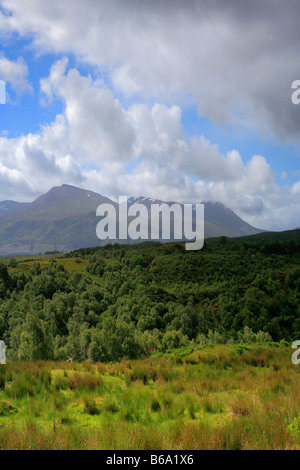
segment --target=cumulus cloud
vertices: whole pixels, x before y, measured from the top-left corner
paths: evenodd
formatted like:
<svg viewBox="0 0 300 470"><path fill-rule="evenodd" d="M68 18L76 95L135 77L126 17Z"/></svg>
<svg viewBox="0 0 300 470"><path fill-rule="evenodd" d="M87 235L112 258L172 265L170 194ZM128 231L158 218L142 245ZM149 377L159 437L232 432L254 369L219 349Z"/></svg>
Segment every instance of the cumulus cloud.
<svg viewBox="0 0 300 470"><path fill-rule="evenodd" d="M66 75L67 59L63 58L53 65L49 77L41 80L41 89L46 95L48 100L52 100L53 96L59 97L65 103L65 117L68 128L69 137L73 152L87 162L97 164L106 161L129 159L133 151L134 132L131 125L126 118L126 114L120 103L114 96L111 90L107 88L95 86L90 76L82 77L76 69L70 69Z"/></svg>
<svg viewBox="0 0 300 470"><path fill-rule="evenodd" d="M13 89L19 94L30 92L32 92L32 87L28 81L28 68L26 63L21 57L15 61L10 60L6 58L3 54L0 54L0 78L5 82L10 83Z"/></svg>
<svg viewBox="0 0 300 470"><path fill-rule="evenodd" d="M101 70L107 70L116 89L128 95L137 95L141 93L162 102L175 97L177 101L190 99L191 95L198 103L199 113L222 125L244 125L260 133L273 133L277 138L294 140L299 137L300 115L297 108L291 104L291 82L298 78L300 35L299 23L300 7L298 0L290 0L287 7L284 3L273 0L242 2L235 0L198 1L194 0L154 2L150 0L141 1L104 0L100 2L74 0L43 2L39 0L1 0L0 4L8 12L0 15L1 30L14 31L30 36L38 52L74 53L78 60L97 66Z"/></svg>
<svg viewBox="0 0 300 470"><path fill-rule="evenodd" d="M296 209L300 196L299 182L283 190L276 184L273 169L262 155L254 155L245 165L238 150L233 150L223 155L216 144L212 143L202 135L187 138L182 125L180 107L157 104L150 106L136 103L126 110L107 88L98 86L90 77L84 77L75 69L67 69L67 61L63 59L54 64L48 77L41 81L41 87L50 100L59 97L64 103L63 113L51 124L42 127L40 133L27 135L17 139L0 138L0 158L6 170L6 187L9 181L12 188L20 187L20 178L23 178L22 191L27 183L27 193L40 192L62 181L77 184L115 198L121 194L146 196L183 202L218 201L230 207L250 223L262 228L275 229L292 227L300 224L299 213ZM14 163L8 156L13 154L15 158Z"/></svg>
<svg viewBox="0 0 300 470"><path fill-rule="evenodd" d="M67 128L63 116L57 116L56 121L49 126L47 125L41 128L41 132L37 134L30 134L13 139L9 139L5 137L0 138L0 199L26 200L30 201L48 189L55 185L60 185L62 180L71 181L79 185L83 182L80 166L71 155L69 152L69 144L67 141Z"/></svg>
<svg viewBox="0 0 300 470"><path fill-rule="evenodd" d="M273 170L263 155L253 155L246 164L237 148L223 154L216 143L211 141L204 135L186 136L182 122L181 108L192 100L197 101L199 113L222 125L241 125L263 134L273 133L279 139L292 141L299 137L300 115L298 108L291 103L291 82L296 79L300 38L298 23L300 3L291 0L288 9L283 4L270 0L263 2L214 1L168 0L163 2L106 0L100 2L72 0L44 2L37 0L0 0L0 30L29 37L37 54L52 52L63 54L73 53L78 64L87 63L95 67L97 78L83 75L64 58L54 62L49 75L40 80L41 102L46 106L54 100L62 101L63 110L51 124L41 126L40 131L12 139L0 136L0 198L24 199L24 193L28 200L63 182L85 187L116 199L121 194L152 197L183 202L219 201L230 207L246 220L256 226L268 229L281 229L300 226L300 182L280 188L276 183ZM3 66L13 86L20 90L28 88L26 64L21 60L10 62L2 56ZM109 87L102 83L103 71L108 78Z"/></svg>
<svg viewBox="0 0 300 470"><path fill-rule="evenodd" d="M141 195L182 202L221 201L248 221L264 228L283 228L300 224L299 211L293 214L285 209L291 205L298 205L300 196L300 181L282 191L275 182L273 170L262 155L254 155L245 165L238 150L233 150L223 155L216 144L212 143L203 136L186 137L181 120L181 110L179 106L168 106L158 103L152 106L136 103L125 109L109 89L99 85L89 76L83 76L74 68L68 69L68 61L62 58L52 66L49 76L41 80L41 92L48 100L59 99L63 101L63 112L50 124L41 126L40 132L11 139L0 136L0 198L24 199L25 193L28 200L54 186L66 182L91 189L116 199L120 194Z"/></svg>

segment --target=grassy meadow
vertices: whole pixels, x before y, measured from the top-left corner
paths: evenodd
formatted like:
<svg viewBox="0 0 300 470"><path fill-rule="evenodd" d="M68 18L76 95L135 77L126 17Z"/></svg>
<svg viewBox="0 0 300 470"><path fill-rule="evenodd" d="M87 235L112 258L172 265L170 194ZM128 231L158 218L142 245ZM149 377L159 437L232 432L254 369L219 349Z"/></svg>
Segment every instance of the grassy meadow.
<svg viewBox="0 0 300 470"><path fill-rule="evenodd" d="M5 342L8 363L0 367L0 449L88 449L111 450L195 450L300 449L300 366L292 363L292 341L299 339L300 317L300 246L299 239L267 241L254 238L248 241L233 241L222 238L206 242L205 247L197 252L187 252L182 244L109 245L104 247L78 250L69 254L53 254L2 259L0 265L0 339Z"/></svg>
<svg viewBox="0 0 300 470"><path fill-rule="evenodd" d="M104 364L53 362L42 361L20 362L9 362L0 369L0 449L59 449L156 450L241 449L300 449L300 367L291 363L291 347L252 345L212 345L198 348L183 348L163 354L155 354L143 360L125 360L116 363Z"/></svg>

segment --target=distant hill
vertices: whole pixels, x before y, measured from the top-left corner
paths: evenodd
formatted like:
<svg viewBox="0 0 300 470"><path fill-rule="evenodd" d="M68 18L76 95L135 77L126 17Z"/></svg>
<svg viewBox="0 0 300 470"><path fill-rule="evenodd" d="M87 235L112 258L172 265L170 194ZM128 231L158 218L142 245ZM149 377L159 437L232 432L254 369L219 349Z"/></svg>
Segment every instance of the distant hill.
<svg viewBox="0 0 300 470"><path fill-rule="evenodd" d="M300 228L296 229L279 232L264 232L250 236L237 237L231 240L233 243L246 242L253 242L257 241L258 242L263 240L273 242L277 241L280 242L290 242L288 241L300 242Z"/></svg>
<svg viewBox="0 0 300 470"><path fill-rule="evenodd" d="M47 193L39 197L31 203L8 215L3 215L0 219L0 254L14 254L41 253L52 250L67 251L82 247L94 246L100 244L95 232L97 222L96 209L100 204L113 202L111 200L96 193L68 185L63 185L59 187L54 187Z"/></svg>
<svg viewBox="0 0 300 470"><path fill-rule="evenodd" d="M45 194L39 197L31 203L26 205L6 220L15 221L47 221L47 222L60 220L71 217L84 215L90 212L95 212L97 207L103 203L112 203L111 200L94 192L82 189L69 185L65 184L59 187L55 187Z"/></svg>
<svg viewBox="0 0 300 470"><path fill-rule="evenodd" d="M10 201L6 201L0 202L0 217L4 215L8 215L9 214L15 212L20 209L24 208L28 205L27 203L23 203L12 201L8 200Z"/></svg>
<svg viewBox="0 0 300 470"><path fill-rule="evenodd" d="M227 208L222 203L204 202L205 206L205 238L209 238L221 236L236 237L246 235L251 235L263 232L263 231L252 226L247 223L234 213L231 209ZM142 197L135 198L131 197L128 201L129 206L135 203L141 203L145 205L149 208L152 204L160 204L164 202L161 200ZM165 202L167 204L171 206L174 202Z"/></svg>
<svg viewBox="0 0 300 470"><path fill-rule="evenodd" d="M107 203L117 206L113 201L97 193L65 184L59 187L55 187L31 203L18 203L11 201L0 202L0 247L0 255L45 253L47 251L57 250L66 252L71 250L101 245L100 241L96 236L96 226L99 220L96 216L96 209L100 204ZM251 235L263 232L248 224L239 217L231 210L219 203L206 202L205 207L205 237L207 238L223 236L234 237L245 235ZM136 202L141 202L149 207L151 203L161 201L141 197L139 198L129 198L128 206Z"/></svg>

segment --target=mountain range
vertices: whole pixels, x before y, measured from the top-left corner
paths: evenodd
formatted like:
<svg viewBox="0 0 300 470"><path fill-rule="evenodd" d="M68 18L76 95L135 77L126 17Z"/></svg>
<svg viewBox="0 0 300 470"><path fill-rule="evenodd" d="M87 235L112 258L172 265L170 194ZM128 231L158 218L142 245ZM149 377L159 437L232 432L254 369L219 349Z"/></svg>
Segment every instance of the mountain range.
<svg viewBox="0 0 300 470"><path fill-rule="evenodd" d="M118 204L100 194L73 186L64 184L62 186L53 188L48 192L30 203L22 203L11 201L0 202L0 255L27 254L44 253L48 251L62 251L66 252L80 248L99 246L101 242L96 235L96 226L100 219L96 215L96 210L99 205L104 203L113 204L116 209ZM262 231L246 223L231 210L220 203L205 202L205 238L224 236L231 237L236 237L261 233ZM137 203L143 203L148 209L152 203L162 203L163 201L142 197L128 199L128 206ZM169 206L174 202L166 202Z"/></svg>

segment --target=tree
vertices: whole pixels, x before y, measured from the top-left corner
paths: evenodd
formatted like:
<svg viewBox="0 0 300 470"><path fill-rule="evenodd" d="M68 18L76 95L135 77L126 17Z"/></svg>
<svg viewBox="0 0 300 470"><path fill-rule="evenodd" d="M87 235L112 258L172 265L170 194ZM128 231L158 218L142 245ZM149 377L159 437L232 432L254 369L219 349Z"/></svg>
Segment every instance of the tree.
<svg viewBox="0 0 300 470"><path fill-rule="evenodd" d="M49 327L47 323L31 314L28 314L26 318L25 327L20 336L20 345L18 351L18 357L22 360L49 360L54 358L54 347L53 338L49 331Z"/></svg>

